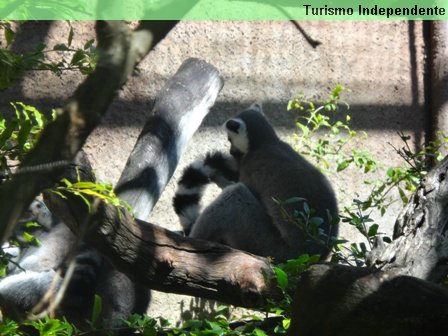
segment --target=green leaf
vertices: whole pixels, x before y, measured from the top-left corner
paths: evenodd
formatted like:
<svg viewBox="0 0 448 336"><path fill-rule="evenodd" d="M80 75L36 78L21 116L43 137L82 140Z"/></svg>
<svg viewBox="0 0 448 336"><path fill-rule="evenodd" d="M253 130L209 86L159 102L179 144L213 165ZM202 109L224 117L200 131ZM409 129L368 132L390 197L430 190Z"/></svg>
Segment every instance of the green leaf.
<svg viewBox="0 0 448 336"><path fill-rule="evenodd" d="M267 336L267 335L263 330L256 328L252 333L252 335L257 336Z"/></svg>
<svg viewBox="0 0 448 336"><path fill-rule="evenodd" d="M63 199L67 199L67 197L59 191L50 189L50 191L54 193Z"/></svg>
<svg viewBox="0 0 448 336"><path fill-rule="evenodd" d="M320 255L311 255L309 258L309 259L308 263L313 264L311 263L316 263L320 261Z"/></svg>
<svg viewBox="0 0 448 336"><path fill-rule="evenodd" d="M385 243L390 243L388 244L392 243L392 241L390 237L386 236L385 237L384 235L383 240Z"/></svg>
<svg viewBox="0 0 448 336"><path fill-rule="evenodd" d="M73 188L82 189L95 189L97 186L97 184L92 182L88 182L80 181L81 182L76 182L71 185Z"/></svg>
<svg viewBox="0 0 448 336"><path fill-rule="evenodd" d="M291 320L290 318L284 318L282 321L282 325L284 329L289 329Z"/></svg>
<svg viewBox="0 0 448 336"><path fill-rule="evenodd" d="M79 50L75 52L70 62L71 65L78 65L82 64L82 63L85 59L85 52L81 50Z"/></svg>
<svg viewBox="0 0 448 336"><path fill-rule="evenodd" d="M93 39L89 40L89 41L85 43L84 48L84 50L87 50L92 46L95 41L95 39Z"/></svg>
<svg viewBox="0 0 448 336"><path fill-rule="evenodd" d="M68 180L68 179L64 178L59 181L64 184L65 184L66 187L72 187L73 184Z"/></svg>
<svg viewBox="0 0 448 336"><path fill-rule="evenodd" d="M64 44L58 44L54 46L53 49L55 51L66 51L71 50Z"/></svg>
<svg viewBox="0 0 448 336"><path fill-rule="evenodd" d="M306 202L304 202L303 205L303 210L305 213L306 214L310 214L310 208L308 203Z"/></svg>
<svg viewBox="0 0 448 336"><path fill-rule="evenodd" d="M33 242L35 237L27 232L24 232L23 235L22 235L24 239L28 242Z"/></svg>
<svg viewBox="0 0 448 336"><path fill-rule="evenodd" d="M301 197L292 197L284 201L278 202L282 205L286 205L293 204L301 202L306 201L306 199Z"/></svg>
<svg viewBox="0 0 448 336"><path fill-rule="evenodd" d="M280 287L282 289L286 289L288 285L288 277L286 273L281 269L277 267L274 267L274 271L275 271L277 277L277 281L278 287Z"/></svg>
<svg viewBox="0 0 448 336"><path fill-rule="evenodd" d="M324 223L324 219L320 217L311 217L310 219L310 223L314 224L316 226L320 226Z"/></svg>
<svg viewBox="0 0 448 336"><path fill-rule="evenodd" d="M287 105L287 111L290 111L294 106L294 101L292 100L290 100Z"/></svg>
<svg viewBox="0 0 448 336"><path fill-rule="evenodd" d="M368 237L373 237L377 234L379 226L378 224L374 224L370 226L368 232Z"/></svg>
<svg viewBox="0 0 448 336"><path fill-rule="evenodd" d="M402 189L403 188L398 187L399 194L401 199L403 203L403 204L407 204L409 201L409 200L405 193Z"/></svg>
<svg viewBox="0 0 448 336"><path fill-rule="evenodd" d="M24 150L25 145L27 142L29 138L31 130L33 126L30 120L26 120L20 125L20 129L17 137L19 149Z"/></svg>
<svg viewBox="0 0 448 336"><path fill-rule="evenodd" d="M93 326L95 326L101 314L102 310L102 299L99 295L95 295L92 313L91 322Z"/></svg>
<svg viewBox="0 0 448 336"><path fill-rule="evenodd" d="M310 133L310 129L306 126L300 123L296 123L296 125L300 128L302 132L302 136L305 138L307 138L308 137Z"/></svg>
<svg viewBox="0 0 448 336"><path fill-rule="evenodd" d="M12 124L7 122L6 127L0 135L0 148L1 148L5 145L6 141L10 139L13 133L14 129Z"/></svg>
<svg viewBox="0 0 448 336"><path fill-rule="evenodd" d="M337 170L337 172L339 172L346 169L350 164L353 161L349 159L350 160L344 160L338 163Z"/></svg>

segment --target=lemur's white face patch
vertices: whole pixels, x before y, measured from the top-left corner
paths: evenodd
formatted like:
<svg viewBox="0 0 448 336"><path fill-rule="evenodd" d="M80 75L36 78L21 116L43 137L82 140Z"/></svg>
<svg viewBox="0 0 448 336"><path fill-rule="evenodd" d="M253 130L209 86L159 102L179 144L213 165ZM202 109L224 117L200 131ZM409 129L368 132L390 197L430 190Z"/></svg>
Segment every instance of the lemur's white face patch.
<svg viewBox="0 0 448 336"><path fill-rule="evenodd" d="M50 211L49 210L43 202L38 200L34 200L31 204L28 212L30 216L29 220L35 220L44 227L48 230L50 230L52 226L52 216Z"/></svg>
<svg viewBox="0 0 448 336"><path fill-rule="evenodd" d="M244 156L248 152L249 148L249 142L246 125L242 119L238 118L234 118L229 120L225 123L225 127L227 132L228 138L231 144L230 152L232 156L236 157L236 158Z"/></svg>

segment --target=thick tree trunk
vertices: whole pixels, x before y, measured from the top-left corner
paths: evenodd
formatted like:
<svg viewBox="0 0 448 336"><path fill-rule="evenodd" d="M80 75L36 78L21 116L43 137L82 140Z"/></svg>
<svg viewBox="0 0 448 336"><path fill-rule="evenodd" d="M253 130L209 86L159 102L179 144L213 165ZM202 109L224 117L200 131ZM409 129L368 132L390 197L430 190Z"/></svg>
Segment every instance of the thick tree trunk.
<svg viewBox="0 0 448 336"><path fill-rule="evenodd" d="M378 335L448 335L448 291L434 283L441 281L448 273L448 156L443 161L426 176L406 207L398 217L394 230L394 239L391 244L385 245L379 241L370 254L368 259L370 267L359 268L337 265L316 265L307 270L299 282L293 306L293 320L289 332L290 336Z"/></svg>
<svg viewBox="0 0 448 336"><path fill-rule="evenodd" d="M393 242L388 245L378 244L371 253L368 260L371 266L391 274L407 275L434 282L440 282L448 273L448 156L439 165L430 171L399 216L394 228Z"/></svg>

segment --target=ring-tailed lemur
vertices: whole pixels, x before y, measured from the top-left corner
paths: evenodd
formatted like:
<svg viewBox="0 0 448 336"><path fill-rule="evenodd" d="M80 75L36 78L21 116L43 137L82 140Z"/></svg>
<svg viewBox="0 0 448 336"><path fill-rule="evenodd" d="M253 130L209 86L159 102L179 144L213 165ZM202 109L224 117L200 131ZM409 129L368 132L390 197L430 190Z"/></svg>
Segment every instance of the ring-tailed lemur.
<svg viewBox="0 0 448 336"><path fill-rule="evenodd" d="M123 274L119 272L108 262L102 258L96 250L78 241L76 237L65 224L56 219L42 202L34 201L30 207L28 220L32 219L42 225L33 231L33 235L41 244L27 246L20 250L8 276L0 280L0 307L4 316L17 320L23 320L41 301L45 294L52 288L57 291L61 285L66 271L74 253L75 267L62 300L56 310L57 316L64 316L79 328L88 328L88 321L91 317L95 295L99 295L102 299L102 312L100 317L104 319L106 327L119 327L123 320L134 313L145 314L149 301L149 290L139 285L135 284Z"/></svg>
<svg viewBox="0 0 448 336"><path fill-rule="evenodd" d="M265 117L259 104L254 105L226 122L225 127L230 145L230 158L221 153L208 154L203 161L196 162L185 169L173 202L174 207L185 233L191 237L218 242L262 256L272 256L278 263L305 253L319 253L323 257L329 253L328 248L312 239L298 226L286 219L283 210L290 214L296 211L303 211L304 202L285 204L282 209L276 201L285 201L294 197L305 200L308 205L315 210L313 216L322 218L323 222L319 228L324 235L335 236L338 228L330 224L331 216L337 215L338 210L335 195L329 182L323 174L278 137ZM204 187L211 182L216 182L220 176L229 181L230 186L226 187L214 201L200 213L199 203ZM237 183L230 184L231 180Z"/></svg>

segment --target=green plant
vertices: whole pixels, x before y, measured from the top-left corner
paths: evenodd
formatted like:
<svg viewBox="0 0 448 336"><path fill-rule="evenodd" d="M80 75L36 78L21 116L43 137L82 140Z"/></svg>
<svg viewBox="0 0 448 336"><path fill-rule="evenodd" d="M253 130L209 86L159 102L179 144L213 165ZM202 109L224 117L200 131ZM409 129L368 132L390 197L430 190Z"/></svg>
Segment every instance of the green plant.
<svg viewBox="0 0 448 336"><path fill-rule="evenodd" d="M0 112L0 183L4 180L11 178L13 174L17 172L17 168L25 156L34 146L48 121L45 116L34 107L20 102L10 103L14 110L14 114L12 118L6 120ZM29 221L21 224L21 230L16 232L21 236L13 236L9 242L10 246L22 246L28 244L39 244L39 241L33 236L32 232L39 224L33 221ZM7 272L7 265L12 262L12 255L6 252L2 249L0 256L0 275L5 276Z"/></svg>
<svg viewBox="0 0 448 336"><path fill-rule="evenodd" d="M284 219L300 228L302 232L306 235L308 240L311 240L318 244L331 250L336 245L345 242L326 234L322 227L325 221L325 220L329 223L330 229L338 225L340 220L339 216L333 216L329 213L327 213L327 218L322 218L316 215L315 209L311 208L308 203L307 200L299 197L294 197L283 201L275 199L273 200L279 207L281 215ZM303 210L297 210L289 211L285 208L295 204L301 204L296 208L300 208Z"/></svg>
<svg viewBox="0 0 448 336"><path fill-rule="evenodd" d="M0 335L4 335L6 336L10 335L19 336L25 336L23 332L19 330L19 324L13 320L5 319L0 323Z"/></svg>
<svg viewBox="0 0 448 336"><path fill-rule="evenodd" d="M49 49L44 43L40 43L35 46L33 51L22 53L16 53L8 48L14 41L16 33L9 22L3 22L0 26L3 30L7 46L6 48L0 48L0 90L8 88L16 80L20 78L28 71L51 71L59 76L63 71L74 70L80 71L83 74L89 74L95 69L97 60L97 55L93 39L86 42L82 48L76 48L72 47L74 32L69 21L70 29L68 38L66 43L60 43ZM60 55L59 60L55 61L51 61L45 56L51 53Z"/></svg>
<svg viewBox="0 0 448 336"><path fill-rule="evenodd" d="M295 147L301 154L312 157L318 166L326 172L330 172L332 169L338 172L344 170L353 164L367 172L374 171L377 167L377 163L367 151L359 150L355 148L347 151L348 143L357 140L358 133L350 127L351 116L347 114L340 120L335 120L341 114L340 109L341 103L348 111L349 105L341 101L341 94L345 89L342 85L337 85L331 92L329 98L323 102L317 108L315 103L300 95L296 97L288 103L288 110L292 110L296 111L298 115L296 125L298 131L294 136ZM367 136L366 132L362 132L363 137Z"/></svg>
<svg viewBox="0 0 448 336"><path fill-rule="evenodd" d="M15 117L7 119L0 113L0 173L4 179L10 177L13 168L18 166L25 156L34 146L48 121L46 117L34 107L20 102L11 103L15 113Z"/></svg>
<svg viewBox="0 0 448 336"><path fill-rule="evenodd" d="M339 216L341 221L355 227L361 235L365 237L367 243L351 243L343 239L333 240L333 261L341 260L350 264L364 265L366 254L372 247L373 240L380 234L379 226L371 216L373 209L378 210L380 215L384 216L391 204L396 200L392 197L396 191L403 204L407 204L410 193L414 192L434 161L441 160L443 150L448 148L448 137L442 133L438 131L436 139L417 151L412 150L409 144L410 137L402 133L398 134L405 145L401 149L394 148L398 155L403 158L404 165L397 167L387 167L385 179L366 179L363 183L371 188L369 195L363 200L355 199L348 205L344 206ZM354 166L366 173L373 172L384 166L366 150L353 147L359 145L359 133L363 139L368 135L364 132L356 132L350 126L351 116L346 113L349 108L349 104L341 103L341 94L345 89L338 84L331 92L329 98L320 104L316 104L302 96L298 96L289 102L288 109L298 112L297 131L294 137L296 148L300 153L313 159L320 168L328 174L335 174ZM308 235L323 243L325 238L320 235L318 231L320 220L312 217L312 209L288 218L305 229ZM386 242L390 242L390 238L386 236L380 236ZM345 107L345 111L340 111L340 105Z"/></svg>
<svg viewBox="0 0 448 336"><path fill-rule="evenodd" d="M91 211L92 200L88 197L95 197L108 204L110 204L117 208L126 208L132 214L132 209L128 203L118 197L113 190L113 184L97 182L85 182L80 180L78 175L78 180L73 183L64 178L60 181L59 185L47 190L56 194L65 199L66 197L66 193L80 197L89 209Z"/></svg>
<svg viewBox="0 0 448 336"><path fill-rule="evenodd" d="M341 211L339 218L329 219L335 226L340 221L353 226L366 238L366 243L354 243L339 239L333 239L323 234L320 229L323 219L315 216L312 208L305 204L302 211L283 214L286 218L303 229L310 238L326 246L332 247L334 251L333 261L341 261L362 265L366 254L372 247L373 239L379 235L379 226L371 216L372 209L380 209L380 216L384 214L390 204L392 191L396 190L403 202L407 202L407 194L413 191L429 169L431 160L440 159L442 150L448 144L448 138L440 133L438 139L417 152L410 150L409 137L399 134L405 145L396 151L403 158L405 166L386 168L386 177L383 181L379 180L366 181L367 185L372 187L372 192L365 200L355 199ZM356 132L350 126L351 117L346 114L338 118L340 98L343 88L339 85L331 93L329 98L319 106L299 96L289 103L289 109L296 109L299 114L297 124L296 145L300 152L314 159L324 172L337 174L351 167L360 169L365 173L372 172L383 166L371 154L364 150L347 145L356 145L358 136L367 136L362 132ZM319 260L319 256L304 255L274 267L277 278L277 283L283 294L281 301L272 301L260 311L278 317L274 324L267 326L263 323L266 319L257 315L246 316L250 321L240 321L236 324L224 314L229 307L221 306L214 317L203 320L189 320L179 327L173 327L166 319L137 315L130 316L124 323L127 327L142 335L243 335L248 336L285 335L290 323L292 296L297 282L304 270ZM9 178L13 172L15 166L33 146L47 121L43 119L40 125L36 117L33 108L19 103L15 103L16 122L0 121L0 139L6 138L1 147L0 157L4 163L3 169ZM52 191L63 197L72 194L81 198L90 210L92 202L91 197L96 197L119 208L128 208L127 204L117 198L113 191L112 185L81 181L79 177L74 183L64 179ZM40 320L22 323L43 335L84 335L89 332L80 331L64 320L45 318ZM100 298L96 298L90 323L91 333L113 331L102 326L100 318L102 308ZM5 320L0 326L0 334L8 336L13 335L27 335L16 322ZM280 207L306 201L299 198L293 198L289 200L276 200Z"/></svg>
<svg viewBox="0 0 448 336"><path fill-rule="evenodd" d="M284 263L276 265L274 269L277 279L277 285L281 290L283 294L283 299L279 302L270 302L269 311L278 315L282 315L288 318L291 316L290 308L292 300L292 295L295 291L295 287L302 273L312 264L319 262L321 256L317 255L309 255L305 254Z"/></svg>
<svg viewBox="0 0 448 336"><path fill-rule="evenodd" d="M69 323L66 320L54 319L47 317L39 320L26 322L23 324L26 326L31 327L36 331L42 336L66 336L79 335L79 332Z"/></svg>

